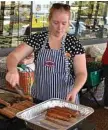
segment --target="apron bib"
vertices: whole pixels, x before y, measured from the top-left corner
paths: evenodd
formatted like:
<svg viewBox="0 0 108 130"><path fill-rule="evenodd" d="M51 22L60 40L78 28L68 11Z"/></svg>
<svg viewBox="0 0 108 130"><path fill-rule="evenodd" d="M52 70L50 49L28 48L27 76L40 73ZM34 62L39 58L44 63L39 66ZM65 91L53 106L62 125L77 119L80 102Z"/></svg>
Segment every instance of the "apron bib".
<svg viewBox="0 0 108 130"><path fill-rule="evenodd" d="M37 59L35 64L36 66L36 71L35 83L32 88L31 93L34 98L44 101L49 99L51 98L55 98L66 99L67 94L72 90L73 83L73 79L70 74L70 70L68 66L69 62L65 55L65 46L64 48L65 36L62 41L62 46L59 50L49 49L45 49L45 47L48 41L48 37L47 37L40 51L39 51ZM76 102L77 104L78 102L78 96Z"/></svg>

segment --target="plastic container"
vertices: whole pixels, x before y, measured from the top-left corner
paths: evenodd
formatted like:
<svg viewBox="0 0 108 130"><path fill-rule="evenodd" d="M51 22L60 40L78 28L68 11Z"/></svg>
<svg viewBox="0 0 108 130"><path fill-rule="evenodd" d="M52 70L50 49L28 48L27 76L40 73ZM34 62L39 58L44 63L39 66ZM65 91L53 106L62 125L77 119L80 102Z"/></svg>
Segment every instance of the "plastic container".
<svg viewBox="0 0 108 130"><path fill-rule="evenodd" d="M19 72L20 78L20 85L23 89L24 93L30 95L31 93L31 88L34 82L34 71L30 72Z"/></svg>
<svg viewBox="0 0 108 130"><path fill-rule="evenodd" d="M99 84L101 81L101 70L97 70L95 71L88 71L88 76L86 84L90 86L94 87L98 85L99 85Z"/></svg>

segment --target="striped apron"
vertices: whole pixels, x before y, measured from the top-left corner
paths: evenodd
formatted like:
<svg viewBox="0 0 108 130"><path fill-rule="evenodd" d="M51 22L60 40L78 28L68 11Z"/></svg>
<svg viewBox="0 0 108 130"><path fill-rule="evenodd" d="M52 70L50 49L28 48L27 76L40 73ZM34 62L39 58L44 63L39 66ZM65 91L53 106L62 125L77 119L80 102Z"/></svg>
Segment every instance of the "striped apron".
<svg viewBox="0 0 108 130"><path fill-rule="evenodd" d="M41 49L38 54L37 59L35 65L36 63L36 73L35 82L31 90L32 97L43 101L50 99L51 98L55 98L66 99L67 94L72 90L73 82L74 84L72 76L70 74L70 70L68 66L69 62L65 55L65 38L63 38L62 43L62 47L58 50L50 49L46 49L45 47L48 41L48 37L47 37ZM79 103L78 98L78 96L77 95L76 102L77 103Z"/></svg>

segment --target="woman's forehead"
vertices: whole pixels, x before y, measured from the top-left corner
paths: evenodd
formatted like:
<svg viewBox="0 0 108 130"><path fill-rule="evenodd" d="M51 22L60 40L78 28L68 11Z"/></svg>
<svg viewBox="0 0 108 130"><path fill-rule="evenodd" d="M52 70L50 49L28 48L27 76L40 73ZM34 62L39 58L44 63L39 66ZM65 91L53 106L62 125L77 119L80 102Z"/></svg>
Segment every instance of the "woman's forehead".
<svg viewBox="0 0 108 130"><path fill-rule="evenodd" d="M69 19L69 12L68 12L64 10L55 10L52 15L52 19L59 19L57 18Z"/></svg>
<svg viewBox="0 0 108 130"><path fill-rule="evenodd" d="M52 14L53 15L58 14L62 14L66 15L64 14L69 15L69 12L62 9L57 10L59 9L55 9Z"/></svg>

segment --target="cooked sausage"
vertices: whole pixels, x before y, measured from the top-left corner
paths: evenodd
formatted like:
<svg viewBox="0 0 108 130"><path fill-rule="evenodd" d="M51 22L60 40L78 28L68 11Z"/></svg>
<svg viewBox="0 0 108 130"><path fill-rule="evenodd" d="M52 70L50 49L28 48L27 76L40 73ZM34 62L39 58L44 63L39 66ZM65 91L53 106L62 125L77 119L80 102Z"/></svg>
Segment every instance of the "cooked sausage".
<svg viewBox="0 0 108 130"><path fill-rule="evenodd" d="M51 117L57 119L66 120L64 121L69 121L70 118L67 117L59 114L57 113L48 112L47 111L46 116Z"/></svg>
<svg viewBox="0 0 108 130"><path fill-rule="evenodd" d="M34 105L32 102L25 100L26 101L22 101L18 103L15 103L13 104L16 109L16 106L23 106L24 109L28 108ZM18 109L20 109L19 107ZM21 110L22 110L22 109L21 108Z"/></svg>
<svg viewBox="0 0 108 130"><path fill-rule="evenodd" d="M12 118L15 117L16 114L13 112L5 108L1 109L0 110L0 114L7 116L8 118Z"/></svg>
<svg viewBox="0 0 108 130"><path fill-rule="evenodd" d="M31 105L35 105L33 102L26 100L25 101L26 103Z"/></svg>
<svg viewBox="0 0 108 130"><path fill-rule="evenodd" d="M23 95L23 98L29 100L29 101L33 101L32 97L28 95Z"/></svg>
<svg viewBox="0 0 108 130"><path fill-rule="evenodd" d="M12 106L12 107L21 111L27 108L28 107L26 107L22 105L20 105L16 103L15 102Z"/></svg>
<svg viewBox="0 0 108 130"><path fill-rule="evenodd" d="M55 109L61 111L65 113L70 113L72 117L76 117L80 115L80 111L74 110L66 107L62 107L56 106Z"/></svg>
<svg viewBox="0 0 108 130"><path fill-rule="evenodd" d="M64 113L64 112L54 108L51 108L47 110L47 112L54 113L56 113L63 116L67 118L70 118L71 116L71 114L69 113Z"/></svg>
<svg viewBox="0 0 108 130"><path fill-rule="evenodd" d="M11 104L0 98L0 103L6 106L11 106Z"/></svg>
<svg viewBox="0 0 108 130"><path fill-rule="evenodd" d="M23 105L28 108L29 107L33 106L35 104L27 100L21 102L18 104Z"/></svg>
<svg viewBox="0 0 108 130"><path fill-rule="evenodd" d="M7 109L15 113L15 114L19 112L20 110L17 109L10 106L5 108L7 108Z"/></svg>

